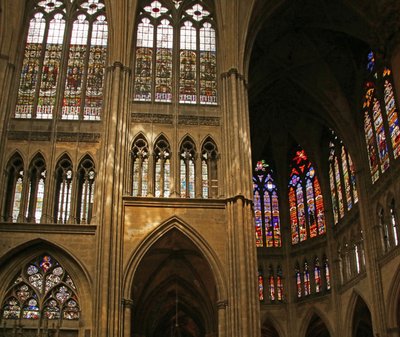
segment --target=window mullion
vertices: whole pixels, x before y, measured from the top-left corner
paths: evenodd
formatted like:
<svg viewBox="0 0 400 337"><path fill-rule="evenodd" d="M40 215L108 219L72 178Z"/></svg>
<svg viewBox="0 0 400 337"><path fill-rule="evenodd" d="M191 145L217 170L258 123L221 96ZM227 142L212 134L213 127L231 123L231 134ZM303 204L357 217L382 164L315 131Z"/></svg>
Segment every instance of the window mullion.
<svg viewBox="0 0 400 337"><path fill-rule="evenodd" d="M83 120L85 115L84 113L84 109L86 105L86 94L87 86L88 70L89 64L90 50L92 46L91 44L91 40L93 29L93 20L89 20L89 25L87 41L87 47L88 47L86 51L85 56L83 67L82 79L81 98L80 109L79 120Z"/></svg>

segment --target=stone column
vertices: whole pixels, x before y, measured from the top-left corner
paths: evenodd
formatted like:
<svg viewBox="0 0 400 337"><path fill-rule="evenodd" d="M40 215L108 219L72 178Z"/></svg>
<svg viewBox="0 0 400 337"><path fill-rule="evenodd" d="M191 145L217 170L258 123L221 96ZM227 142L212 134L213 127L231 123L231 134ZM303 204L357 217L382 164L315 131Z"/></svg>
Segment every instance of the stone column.
<svg viewBox="0 0 400 337"><path fill-rule="evenodd" d="M99 201L97 207L98 220L100 224L97 243L98 252L96 293L94 294L96 315L94 319L98 324L93 336L104 336L113 337L120 336L120 330L122 318L121 301L122 273L122 254L123 234L122 221L123 205L122 200L123 194L125 159L129 155L127 130L128 112L128 93L129 69L119 62L115 62L112 66L107 68L105 88L104 119L105 128L102 143L101 163L98 178L98 188L96 192L96 197Z"/></svg>
<svg viewBox="0 0 400 337"><path fill-rule="evenodd" d="M256 337L260 335L260 309L257 292L257 266L256 249L254 239L254 228L252 202L252 180L251 155L246 85L243 76L235 69L231 69L222 75L223 103L224 143L224 163L226 168L224 172L226 180L227 206L228 255L227 259L228 281L228 301L229 305L226 310L227 322L226 335L231 337L235 336L246 337Z"/></svg>
<svg viewBox="0 0 400 337"><path fill-rule="evenodd" d="M132 315L132 311L134 307L134 301L130 299L124 299L122 300L123 312L123 316L124 314L123 321L123 325L122 329L123 333L123 337L131 337L131 327Z"/></svg>
<svg viewBox="0 0 400 337"><path fill-rule="evenodd" d="M225 337L226 335L226 308L228 304L226 300L221 300L217 302L218 314L218 337Z"/></svg>

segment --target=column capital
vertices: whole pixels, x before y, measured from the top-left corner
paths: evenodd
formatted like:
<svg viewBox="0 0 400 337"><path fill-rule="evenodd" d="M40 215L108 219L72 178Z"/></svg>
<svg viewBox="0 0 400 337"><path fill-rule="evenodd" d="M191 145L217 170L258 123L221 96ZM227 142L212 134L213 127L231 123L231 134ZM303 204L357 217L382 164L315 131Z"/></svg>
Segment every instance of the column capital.
<svg viewBox="0 0 400 337"><path fill-rule="evenodd" d="M217 307L218 309L222 309L225 310L228 305L228 301L226 300L220 300L218 301L217 302Z"/></svg>
<svg viewBox="0 0 400 337"><path fill-rule="evenodd" d="M131 308L131 310L134 306L134 301L133 299L129 299L123 298L121 301L122 304L124 308Z"/></svg>

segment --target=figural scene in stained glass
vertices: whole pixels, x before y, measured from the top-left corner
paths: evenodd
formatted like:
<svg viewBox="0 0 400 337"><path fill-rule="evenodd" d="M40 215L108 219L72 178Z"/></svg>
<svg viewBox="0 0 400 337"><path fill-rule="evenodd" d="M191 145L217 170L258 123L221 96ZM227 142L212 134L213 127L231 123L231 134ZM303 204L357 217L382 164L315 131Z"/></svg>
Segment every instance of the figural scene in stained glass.
<svg viewBox="0 0 400 337"><path fill-rule="evenodd" d="M337 224L341 218L342 219L346 212L350 211L358 201L358 195L356 186L355 169L352 160L343 143L335 134L333 130L331 130L329 145L329 175L332 204L334 219L334 223Z"/></svg>
<svg viewBox="0 0 400 337"><path fill-rule="evenodd" d="M171 103L175 94L178 99L179 103L215 105L217 101L216 36L211 13L203 5L198 3L185 8L182 6L182 1L156 1L147 1L140 11L136 33L135 70L134 85L134 100L140 102L162 102ZM173 64L178 64L175 70ZM178 92L174 93L175 86Z"/></svg>
<svg viewBox="0 0 400 337"><path fill-rule="evenodd" d="M297 149L293 157L290 165L291 169L289 180L289 206L291 229L292 244L296 244L304 241L308 238L313 238L325 233L325 219L323 201L320 185L314 168L303 149Z"/></svg>
<svg viewBox="0 0 400 337"><path fill-rule="evenodd" d="M33 260L24 266L9 285L6 291L2 304L1 318L6 320L9 319L23 319L38 320L44 318L50 320L78 320L80 317L80 309L76 286L68 273L58 261L48 254L43 254Z"/></svg>
<svg viewBox="0 0 400 337"><path fill-rule="evenodd" d="M256 165L253 176L253 191L255 219L256 241L256 247L279 247L282 245L281 238L280 219L279 210L278 193L276 185L273 178L273 172L269 165L264 160L260 160Z"/></svg>
<svg viewBox="0 0 400 337"><path fill-rule="evenodd" d="M79 119L92 120L99 120L101 115L104 72L107 48L107 23L104 14L104 4L102 0L91 0L81 3L79 10L81 14L76 16L72 7L65 8L64 1L37 1L36 12L30 20L20 78L17 102L15 112L15 118L33 118L50 119L59 114L64 119L75 120ZM61 101L61 112L54 111L57 100ZM61 64L61 59L68 59L65 65ZM65 79L65 83L61 83L60 79ZM60 91L63 97L57 97Z"/></svg>

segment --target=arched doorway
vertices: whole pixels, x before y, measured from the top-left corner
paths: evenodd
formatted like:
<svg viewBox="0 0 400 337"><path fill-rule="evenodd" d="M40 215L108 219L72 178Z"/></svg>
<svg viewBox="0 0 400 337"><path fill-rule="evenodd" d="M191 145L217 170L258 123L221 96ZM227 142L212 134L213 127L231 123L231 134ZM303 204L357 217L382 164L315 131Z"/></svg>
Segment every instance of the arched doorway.
<svg viewBox="0 0 400 337"><path fill-rule="evenodd" d="M137 269L133 280L132 291L134 302L134 306L132 314L132 331L131 336L148 337L208 337L217 336L217 294L214 276L208 263L201 252L190 239L177 229L173 228L156 241L143 257Z"/></svg>
<svg viewBox="0 0 400 337"><path fill-rule="evenodd" d="M268 318L264 323L261 330L261 337L280 337L279 334L276 329L272 323Z"/></svg>
<svg viewBox="0 0 400 337"><path fill-rule="evenodd" d="M314 314L311 319L305 336L308 337L330 337L330 334L325 324L322 320L318 315Z"/></svg>
<svg viewBox="0 0 400 337"><path fill-rule="evenodd" d="M371 314L369 309L365 302L359 297L358 297L355 308L354 312L353 321L353 337L373 337L373 332Z"/></svg>

